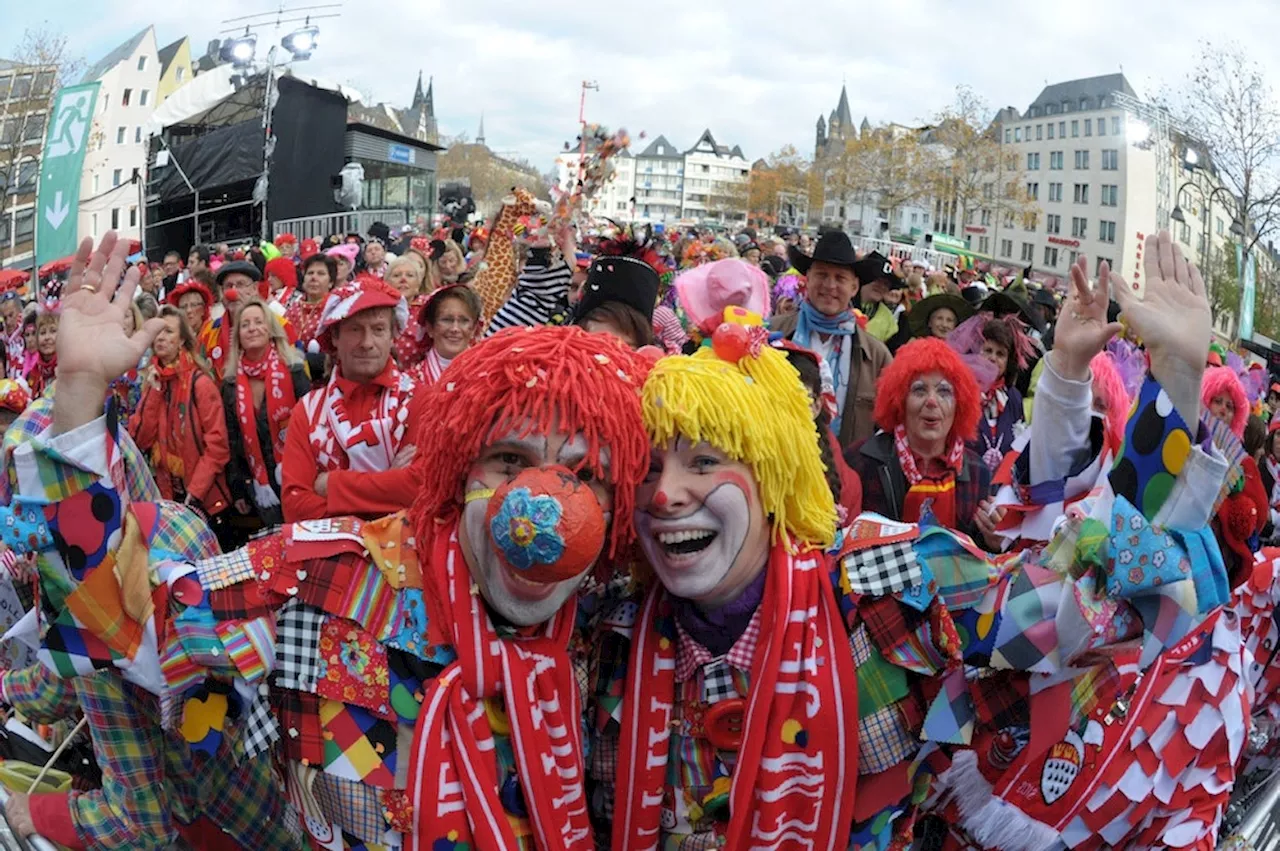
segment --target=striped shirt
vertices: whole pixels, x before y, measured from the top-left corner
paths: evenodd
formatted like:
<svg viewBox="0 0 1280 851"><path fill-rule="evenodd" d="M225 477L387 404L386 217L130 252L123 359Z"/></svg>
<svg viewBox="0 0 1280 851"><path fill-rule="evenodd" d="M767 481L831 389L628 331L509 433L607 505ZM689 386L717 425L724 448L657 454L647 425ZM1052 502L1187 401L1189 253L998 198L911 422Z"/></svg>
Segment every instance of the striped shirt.
<svg viewBox="0 0 1280 851"><path fill-rule="evenodd" d="M554 313L566 299L572 275L570 268L566 263L560 262L550 266L527 265L520 276L517 286L509 299L496 314L486 332L486 337L508 327L523 326L539 326L547 324Z"/></svg>

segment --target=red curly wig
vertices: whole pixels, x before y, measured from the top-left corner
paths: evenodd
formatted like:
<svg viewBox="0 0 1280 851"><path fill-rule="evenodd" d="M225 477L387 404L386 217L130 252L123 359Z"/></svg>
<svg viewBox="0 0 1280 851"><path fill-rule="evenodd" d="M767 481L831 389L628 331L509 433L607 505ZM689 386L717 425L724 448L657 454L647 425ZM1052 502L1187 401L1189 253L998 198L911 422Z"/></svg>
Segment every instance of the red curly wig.
<svg viewBox="0 0 1280 851"><path fill-rule="evenodd" d="M596 477L604 477L599 451L608 447L608 474L615 488L612 512L611 555L618 555L631 540L635 490L649 470L649 443L642 418L640 391L650 365L609 335L589 334L577 327L510 328L478 343L459 354L442 380L418 391L427 393L425 408L431 411L416 439L416 479L420 484L411 514L420 552L428 552L438 520L451 520L460 514L465 475L493 433L523 429L525 433L549 433L553 428L569 434L582 433L588 444L586 459Z"/></svg>
<svg viewBox="0 0 1280 851"><path fill-rule="evenodd" d="M1217 366L1206 369L1202 380L1201 401L1206 413L1213 398L1225 395L1231 399L1234 407L1233 419L1230 425L1231 432L1242 439L1250 412L1250 406L1243 386L1238 376L1230 367Z"/></svg>
<svg viewBox="0 0 1280 851"><path fill-rule="evenodd" d="M974 377L962 359L945 341L935 338L918 338L904 345L880 375L877 383L874 416L876 424L886 431L892 432L897 426L905 423L906 403L911 384L919 376L930 373L939 373L951 383L955 393L955 414L949 440L957 436L966 441L975 440L981 407L981 393Z"/></svg>

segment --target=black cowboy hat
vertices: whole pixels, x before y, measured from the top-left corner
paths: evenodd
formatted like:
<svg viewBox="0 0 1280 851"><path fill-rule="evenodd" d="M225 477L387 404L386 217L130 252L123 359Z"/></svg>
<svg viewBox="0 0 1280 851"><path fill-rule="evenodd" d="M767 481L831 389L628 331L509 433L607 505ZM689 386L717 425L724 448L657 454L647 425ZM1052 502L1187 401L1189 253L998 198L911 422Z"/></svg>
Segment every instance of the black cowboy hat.
<svg viewBox="0 0 1280 851"><path fill-rule="evenodd" d="M635 309L650 323L657 303L660 281L657 271L645 261L628 256L600 255L592 260L580 300L574 312L575 322L585 317L594 309L608 302L617 302Z"/></svg>
<svg viewBox="0 0 1280 851"><path fill-rule="evenodd" d="M842 231L832 230L824 233L817 242L812 256L805 255L794 246L788 247L788 256L793 266L802 274L807 274L812 263L816 261L846 267L852 270L859 261L848 235Z"/></svg>
<svg viewBox="0 0 1280 851"><path fill-rule="evenodd" d="M900 289L905 287L905 281L898 276L890 260L877 252L873 251L856 262L851 269L862 287L881 280L887 282L890 289Z"/></svg>
<svg viewBox="0 0 1280 851"><path fill-rule="evenodd" d="M1052 291L1042 288L1035 288L1031 290L1031 299L1033 304L1056 311L1060 308L1056 297Z"/></svg>
<svg viewBox="0 0 1280 851"><path fill-rule="evenodd" d="M975 314L974 308L962 297L953 293L943 292L926 297L910 309L908 319L912 337L927 336L929 332L928 325L931 316L937 309L946 308L952 310L956 317L957 326Z"/></svg>
<svg viewBox="0 0 1280 851"><path fill-rule="evenodd" d="M1018 314L1027 324L1038 332L1043 333L1046 327L1040 309L1031 303L1025 282L1019 279L1002 291L992 292L982 303L981 310L989 311L996 316L1011 314Z"/></svg>

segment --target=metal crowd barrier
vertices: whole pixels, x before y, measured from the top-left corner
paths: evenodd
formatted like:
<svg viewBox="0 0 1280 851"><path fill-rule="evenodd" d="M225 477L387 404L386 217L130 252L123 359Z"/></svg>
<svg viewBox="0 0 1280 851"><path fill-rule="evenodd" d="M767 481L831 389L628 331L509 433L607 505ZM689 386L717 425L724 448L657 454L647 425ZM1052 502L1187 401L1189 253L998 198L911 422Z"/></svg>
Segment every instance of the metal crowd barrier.
<svg viewBox="0 0 1280 851"><path fill-rule="evenodd" d="M17 836L4 818L0 818L0 847L7 851L58 851L57 845L37 835L24 840ZM7 803L10 793L0 785L0 811Z"/></svg>

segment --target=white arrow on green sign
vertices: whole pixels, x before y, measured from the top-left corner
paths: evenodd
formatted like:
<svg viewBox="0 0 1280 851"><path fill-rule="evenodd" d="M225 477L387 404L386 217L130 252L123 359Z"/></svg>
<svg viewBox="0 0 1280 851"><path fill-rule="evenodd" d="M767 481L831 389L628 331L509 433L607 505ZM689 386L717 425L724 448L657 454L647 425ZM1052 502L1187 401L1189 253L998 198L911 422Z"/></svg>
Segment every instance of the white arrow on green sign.
<svg viewBox="0 0 1280 851"><path fill-rule="evenodd" d="M48 129L42 161L37 203L36 232L37 266L71 254L76 250L79 195L83 164L91 130L99 82L63 88L58 92Z"/></svg>

